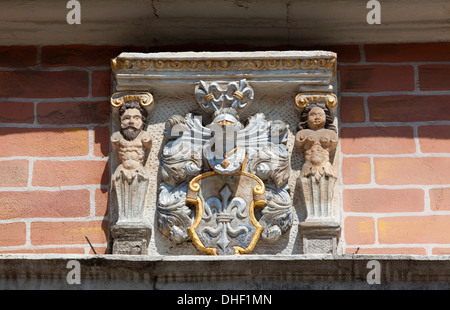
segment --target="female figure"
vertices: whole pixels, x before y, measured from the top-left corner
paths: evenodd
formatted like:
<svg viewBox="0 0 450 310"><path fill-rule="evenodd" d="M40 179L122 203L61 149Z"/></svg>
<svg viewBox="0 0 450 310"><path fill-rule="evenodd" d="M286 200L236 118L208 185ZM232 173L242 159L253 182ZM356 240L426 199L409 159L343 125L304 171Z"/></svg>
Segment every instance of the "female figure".
<svg viewBox="0 0 450 310"><path fill-rule="evenodd" d="M304 155L305 160L300 177L303 189L307 211L307 221L315 220L332 219L331 207L333 196L333 190L336 179L337 178L330 160L337 146L338 138L335 127L331 124L331 120L328 109L317 106L313 106L304 108L301 117L298 134L296 134L295 143L300 148Z"/></svg>

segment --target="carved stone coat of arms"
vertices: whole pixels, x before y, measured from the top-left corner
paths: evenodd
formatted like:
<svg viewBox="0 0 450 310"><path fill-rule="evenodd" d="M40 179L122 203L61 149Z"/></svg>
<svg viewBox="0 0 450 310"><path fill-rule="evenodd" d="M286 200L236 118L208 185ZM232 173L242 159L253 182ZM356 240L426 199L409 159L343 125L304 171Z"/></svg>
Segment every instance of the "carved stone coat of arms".
<svg viewBox="0 0 450 310"><path fill-rule="evenodd" d="M292 204L287 183L290 172L288 151L286 147L288 127L283 121L266 121L264 114L259 113L249 117L245 126L241 121L239 116L254 100L254 91L246 80L225 83L198 81L195 90L195 96L200 107L212 117L212 122L204 126L200 117L190 113L184 116L174 115L166 122L165 133L166 143L160 156L162 176L163 181L160 185L157 208L157 221L159 231L173 242L178 243L191 239L197 248L209 254L222 255L247 253L253 250L260 237L270 241L275 241L292 226Z"/></svg>

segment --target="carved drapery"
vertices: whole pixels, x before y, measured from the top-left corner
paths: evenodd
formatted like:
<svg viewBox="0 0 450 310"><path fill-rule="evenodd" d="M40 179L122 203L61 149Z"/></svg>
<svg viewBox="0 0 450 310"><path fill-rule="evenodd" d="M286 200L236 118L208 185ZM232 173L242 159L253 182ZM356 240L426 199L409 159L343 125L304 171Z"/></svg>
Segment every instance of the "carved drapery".
<svg viewBox="0 0 450 310"><path fill-rule="evenodd" d="M218 255L241 254L253 252L333 253L337 251L340 228L337 188L339 173L336 168L337 127L336 110L338 99L336 93L336 58L334 53L319 51L289 51L285 52L215 53L156 53L152 54L124 53L112 61L116 92L111 99L117 128L128 127L123 107L133 102L131 117L138 117L139 106L146 114L147 128L138 134L128 134L121 129L112 133L111 142L116 153L115 170L112 176L111 196L116 197L110 205L113 215L112 240L124 240L121 253L136 254L181 253L192 252L193 246L204 253ZM149 112L155 105L157 112ZM150 226L155 230L152 237ZM134 247L142 250L133 252Z"/></svg>

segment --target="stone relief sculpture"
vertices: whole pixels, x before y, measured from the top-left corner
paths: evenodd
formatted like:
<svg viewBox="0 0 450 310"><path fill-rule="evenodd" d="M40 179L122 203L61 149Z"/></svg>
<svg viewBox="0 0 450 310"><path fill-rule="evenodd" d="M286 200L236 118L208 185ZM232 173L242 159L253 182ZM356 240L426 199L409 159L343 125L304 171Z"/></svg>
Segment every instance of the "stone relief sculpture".
<svg viewBox="0 0 450 310"><path fill-rule="evenodd" d="M331 217L331 210L330 205L332 201L334 184L337 178L330 160L330 154L334 153L336 149L338 141L336 130L332 124L329 115L327 116L324 108L317 106L306 108L302 114L301 121L298 132L296 136L295 143L301 149L304 154L305 162L301 171L301 178L307 210L307 220L322 219L326 219Z"/></svg>
<svg viewBox="0 0 450 310"><path fill-rule="evenodd" d="M196 86L195 95L199 106L207 113L212 115L213 122L204 127L200 118L190 113L185 116L174 115L166 122L165 135L167 141L160 156L162 177L157 206L157 219L159 231L174 243L181 243L191 238L197 247L206 253L221 255L247 253L253 250L260 236L269 241L275 241L292 226L292 204L287 183L290 173L289 158L286 146L288 130L287 124L281 121L267 121L262 113L249 117L246 126L240 121L240 115L253 102L254 92L245 79L224 84L216 82L207 83L201 80ZM259 221L255 218L257 212L260 216Z"/></svg>
<svg viewBox="0 0 450 310"><path fill-rule="evenodd" d="M116 199L117 205L117 222L111 229L114 240L113 249L113 254L143 254L147 247L150 230L144 223L143 213L150 175L144 166L145 155L150 148L152 143L151 137L144 129L148 113L146 109L152 103L153 99L150 94L114 94L111 100L114 108L118 109L120 124L120 130L113 133L111 137L111 143L118 156L119 163L112 177L112 192Z"/></svg>
<svg viewBox="0 0 450 310"><path fill-rule="evenodd" d="M337 131L329 110L337 105L337 98L333 95L325 95L305 96L299 95L297 105L301 111L299 126L295 139L295 145L302 151L304 162L300 175L300 177L307 216L304 222L300 224L303 229L305 252L334 252L340 228L333 216L332 207L334 195L334 189L337 176L332 164L332 160L338 144L338 138Z"/></svg>
<svg viewBox="0 0 450 310"><path fill-rule="evenodd" d="M190 253L189 246L209 254L228 255L254 252L283 254L339 253L340 220L339 173L340 158L337 131L337 54L327 51L294 51L225 52L188 52L122 53L111 61L116 93L110 98L113 109L112 138L110 206L112 253L170 255L176 253ZM153 100L149 90L159 96L155 112L149 115ZM292 100L296 88L300 92L295 99L295 106L286 103ZM298 132L291 133L300 117L300 126ZM150 239L152 225L156 226L157 234ZM257 101L258 105L256 112L249 113L249 107L254 108ZM148 127L145 120L145 110L149 116ZM300 111L299 118L294 112L296 107Z"/></svg>

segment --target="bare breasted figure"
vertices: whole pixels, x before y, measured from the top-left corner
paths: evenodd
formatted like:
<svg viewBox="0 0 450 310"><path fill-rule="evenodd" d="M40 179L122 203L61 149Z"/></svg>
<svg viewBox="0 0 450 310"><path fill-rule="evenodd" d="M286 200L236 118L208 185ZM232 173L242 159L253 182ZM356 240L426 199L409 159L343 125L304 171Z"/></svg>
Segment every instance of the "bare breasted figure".
<svg viewBox="0 0 450 310"><path fill-rule="evenodd" d="M334 127L327 119L326 111L319 106L315 106L310 109L303 112L303 121L299 126L301 130L296 134L295 143L300 148L304 155L305 162L302 168L300 177L302 182L303 189L308 215L308 219L327 218L331 216L331 203L334 183L337 178L330 160L330 154L336 150L338 141L338 137Z"/></svg>
<svg viewBox="0 0 450 310"><path fill-rule="evenodd" d="M325 129L326 119L325 111L319 107L314 107L308 112L307 128L301 130L296 134L295 144L300 147L304 153L305 159L305 163L302 169L301 176L304 177L314 176L318 173L317 179L324 175L336 177L330 162L330 153L336 150L338 139L336 132L330 129Z"/></svg>

